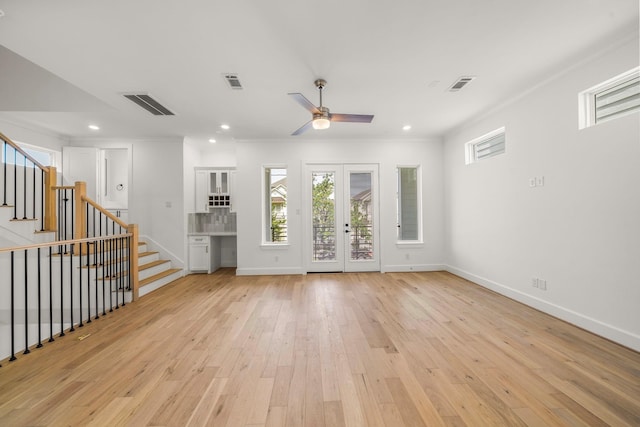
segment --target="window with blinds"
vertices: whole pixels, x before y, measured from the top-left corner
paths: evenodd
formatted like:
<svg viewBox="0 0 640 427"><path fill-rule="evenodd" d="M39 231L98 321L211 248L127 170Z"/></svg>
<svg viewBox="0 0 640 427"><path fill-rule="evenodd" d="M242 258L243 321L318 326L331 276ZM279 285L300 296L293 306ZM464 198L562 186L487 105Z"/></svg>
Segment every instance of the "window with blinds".
<svg viewBox="0 0 640 427"><path fill-rule="evenodd" d="M640 66L628 71L579 93L580 117L579 128L582 129L588 127L636 112L640 112Z"/></svg>
<svg viewBox="0 0 640 427"><path fill-rule="evenodd" d="M505 153L506 149L506 143L505 128L503 127L473 140L466 144L466 164L474 163L479 161Z"/></svg>
<svg viewBox="0 0 640 427"><path fill-rule="evenodd" d="M420 203L419 180L419 171L417 166L397 167L398 189L397 196L397 217L398 241L420 241Z"/></svg>
<svg viewBox="0 0 640 427"><path fill-rule="evenodd" d="M640 110L640 76L637 75L610 88L594 94L595 120L595 124L612 119L631 112Z"/></svg>

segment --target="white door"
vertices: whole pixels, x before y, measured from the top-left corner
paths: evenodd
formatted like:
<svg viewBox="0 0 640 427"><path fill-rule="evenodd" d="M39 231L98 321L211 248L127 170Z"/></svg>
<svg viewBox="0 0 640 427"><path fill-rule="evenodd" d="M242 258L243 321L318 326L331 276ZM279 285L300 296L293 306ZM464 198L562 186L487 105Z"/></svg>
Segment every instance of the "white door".
<svg viewBox="0 0 640 427"><path fill-rule="evenodd" d="M129 168L128 149L124 148L116 149L104 149L100 150L100 160L101 170L98 182L99 196L97 201L104 207L108 209L113 209L124 210L128 209L129 175Z"/></svg>
<svg viewBox="0 0 640 427"><path fill-rule="evenodd" d="M307 272L380 271L378 226L379 209L378 196L378 166L374 164L327 164L323 165L307 164L304 185L306 195L305 223L307 230L305 234L305 252Z"/></svg>
<svg viewBox="0 0 640 427"><path fill-rule="evenodd" d="M97 202L98 188L98 182L99 152L97 148L93 147L77 147L63 146L62 149L63 162L62 167L63 185L74 185L75 182L80 181L86 182L87 196Z"/></svg>

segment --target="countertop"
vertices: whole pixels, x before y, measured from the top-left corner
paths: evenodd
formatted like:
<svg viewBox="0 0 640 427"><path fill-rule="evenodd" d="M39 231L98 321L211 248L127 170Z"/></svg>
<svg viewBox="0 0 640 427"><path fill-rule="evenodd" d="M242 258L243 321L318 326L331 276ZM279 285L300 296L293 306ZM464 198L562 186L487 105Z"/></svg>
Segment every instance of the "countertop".
<svg viewBox="0 0 640 427"><path fill-rule="evenodd" d="M208 232L192 232L188 233L188 236L209 236L213 237L222 236L236 236L238 232L223 232L212 231Z"/></svg>

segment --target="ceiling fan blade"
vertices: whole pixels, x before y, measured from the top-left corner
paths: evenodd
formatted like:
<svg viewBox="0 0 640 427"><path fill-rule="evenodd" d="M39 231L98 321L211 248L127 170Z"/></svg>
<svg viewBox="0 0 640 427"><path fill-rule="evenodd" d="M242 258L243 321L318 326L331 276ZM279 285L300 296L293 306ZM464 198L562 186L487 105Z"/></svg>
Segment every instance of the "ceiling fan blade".
<svg viewBox="0 0 640 427"><path fill-rule="evenodd" d="M310 120L301 127L295 131L290 135L294 136L299 135L305 132L311 128L312 128L312 126L313 120Z"/></svg>
<svg viewBox="0 0 640 427"><path fill-rule="evenodd" d="M374 115L347 114L333 113L329 115L331 121L340 122L352 122L365 123L369 123L374 119Z"/></svg>
<svg viewBox="0 0 640 427"><path fill-rule="evenodd" d="M306 109L312 113L320 113L320 110L303 95L300 93L288 93L288 95L292 96L295 101L299 103L302 107Z"/></svg>

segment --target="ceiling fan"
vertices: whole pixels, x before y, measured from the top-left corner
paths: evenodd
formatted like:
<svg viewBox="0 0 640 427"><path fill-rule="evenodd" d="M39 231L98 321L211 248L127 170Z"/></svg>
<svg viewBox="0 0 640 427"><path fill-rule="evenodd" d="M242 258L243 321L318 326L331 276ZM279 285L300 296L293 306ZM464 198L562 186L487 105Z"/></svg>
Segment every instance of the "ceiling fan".
<svg viewBox="0 0 640 427"><path fill-rule="evenodd" d="M317 79L314 83L319 91L320 105L318 108L300 93L290 93L288 94L304 108L312 113L312 119L301 127L292 133L293 136L302 134L312 127L317 130L329 129L331 121L340 122L370 123L373 119L373 115L350 114L330 113L329 108L322 106L322 91L327 83L324 79Z"/></svg>

